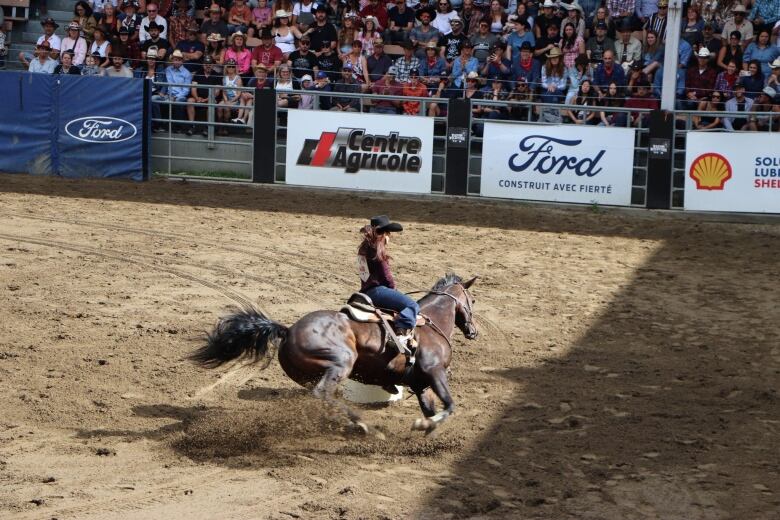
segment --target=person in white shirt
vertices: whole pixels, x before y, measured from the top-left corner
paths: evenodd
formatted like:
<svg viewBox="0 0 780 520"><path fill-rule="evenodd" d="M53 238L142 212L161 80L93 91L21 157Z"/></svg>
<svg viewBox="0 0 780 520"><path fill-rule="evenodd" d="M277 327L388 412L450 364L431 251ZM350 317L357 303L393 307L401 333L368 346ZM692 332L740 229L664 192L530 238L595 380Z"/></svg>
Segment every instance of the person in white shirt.
<svg viewBox="0 0 780 520"><path fill-rule="evenodd" d="M74 21L68 25L67 36L61 40L61 50L65 51L69 50L73 52L73 65L80 66L84 63L87 51L87 40L80 34L81 30L81 27L79 23Z"/></svg>
<svg viewBox="0 0 780 520"><path fill-rule="evenodd" d="M44 34L36 41L36 47L40 46L45 41L48 45L48 51L49 57L56 61L58 59L61 48L61 38L54 33L59 26L52 18L46 18L40 22L44 30ZM26 52L19 52L19 61L26 67L29 67L30 63L35 57L34 53Z"/></svg>
<svg viewBox="0 0 780 520"><path fill-rule="evenodd" d="M153 21L157 23L161 27L160 34L160 38L168 39L168 23L166 19L158 15L158 4L151 2L146 5L147 16L142 19L142 21L139 33L139 41L142 43L151 37L150 36L145 27L149 25Z"/></svg>

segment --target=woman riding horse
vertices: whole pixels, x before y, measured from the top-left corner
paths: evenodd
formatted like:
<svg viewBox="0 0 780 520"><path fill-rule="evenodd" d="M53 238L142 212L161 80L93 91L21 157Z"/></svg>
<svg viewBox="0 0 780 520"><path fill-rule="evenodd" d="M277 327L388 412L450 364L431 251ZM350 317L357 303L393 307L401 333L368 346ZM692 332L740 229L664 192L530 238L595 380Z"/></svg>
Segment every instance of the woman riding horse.
<svg viewBox="0 0 780 520"><path fill-rule="evenodd" d="M358 271L361 281L361 292L369 296L376 307L398 311L393 323L397 339L400 341L399 347L409 353L409 347L414 346L414 330L420 307L412 298L396 289L396 285L389 264L390 257L387 252L387 247L390 241L390 233L403 231L401 223L392 222L385 214L371 218L370 223L361 229L363 240L359 248L357 260ZM387 347L396 347L392 337L388 337Z"/></svg>
<svg viewBox="0 0 780 520"><path fill-rule="evenodd" d="M465 281L453 274L448 274L435 283L418 304L409 305L404 295L402 312L409 307L400 326L413 327L418 308L426 323L418 329L419 345L415 353L416 363L408 364L406 356L395 349L387 349L382 328L376 323L355 321L342 311L318 310L307 314L289 327L274 321L253 307L239 309L220 320L204 345L189 357L204 367L214 368L232 360L246 356L255 361L265 360L264 368L272 358L276 346L281 367L290 378L303 386L312 387L312 394L337 407L347 415L354 426L365 432L370 431L356 413L334 396L339 384L348 378L367 384L387 388L393 385L406 385L416 395L425 418L416 420L412 428L430 433L454 412L454 404L448 384L447 372L452 356L451 336L457 327L469 340L477 337L472 308L474 301L468 291L477 277ZM400 229L400 225L378 218L366 233L370 237L378 237ZM386 238L370 240L376 254L366 248L365 263L379 262L376 257L385 253ZM442 411L436 413L435 396L445 405ZM382 288L378 300L384 305L393 305L382 299ZM378 285L368 289L369 294L376 293Z"/></svg>

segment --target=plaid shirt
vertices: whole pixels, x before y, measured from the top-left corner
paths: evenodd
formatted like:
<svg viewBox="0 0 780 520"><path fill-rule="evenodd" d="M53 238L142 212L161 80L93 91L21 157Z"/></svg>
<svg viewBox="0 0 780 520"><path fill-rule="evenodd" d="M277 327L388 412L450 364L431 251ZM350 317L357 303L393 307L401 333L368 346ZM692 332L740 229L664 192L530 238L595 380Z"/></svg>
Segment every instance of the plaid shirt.
<svg viewBox="0 0 780 520"><path fill-rule="evenodd" d="M178 16L170 18L169 23L169 41L172 47L176 46L178 42L187 39L187 28L194 22L193 18L186 14L183 16Z"/></svg>
<svg viewBox="0 0 780 520"><path fill-rule="evenodd" d="M408 63L403 55L395 61L394 65L396 69L396 80L400 83L407 83L409 79L409 72L414 69L420 70L421 66L419 59L413 55Z"/></svg>
<svg viewBox="0 0 780 520"><path fill-rule="evenodd" d="M755 0L754 4L748 17L752 21L756 19L756 17L761 17L765 24L774 24L780 17L780 0Z"/></svg>
<svg viewBox="0 0 780 520"><path fill-rule="evenodd" d="M687 72L685 84L686 88L686 94L690 92L695 92L697 98L708 97L715 87L716 77L716 73L713 69L708 67L701 74L697 66L695 67L690 67Z"/></svg>
<svg viewBox="0 0 780 520"><path fill-rule="evenodd" d="M606 6L612 18L620 18L622 12L628 12L629 14L633 14L635 10L636 4L635 0L607 0Z"/></svg>

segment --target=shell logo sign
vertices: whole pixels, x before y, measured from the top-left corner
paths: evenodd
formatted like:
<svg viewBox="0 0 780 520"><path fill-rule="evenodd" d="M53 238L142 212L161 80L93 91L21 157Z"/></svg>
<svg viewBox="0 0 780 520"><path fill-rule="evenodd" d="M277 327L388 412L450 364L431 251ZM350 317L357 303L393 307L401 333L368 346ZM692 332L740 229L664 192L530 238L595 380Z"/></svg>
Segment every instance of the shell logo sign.
<svg viewBox="0 0 780 520"><path fill-rule="evenodd" d="M689 172L690 177L696 182L696 188L699 190L723 190L725 184L732 176L733 171L730 162L723 156L717 153L706 153L696 158L692 163Z"/></svg>

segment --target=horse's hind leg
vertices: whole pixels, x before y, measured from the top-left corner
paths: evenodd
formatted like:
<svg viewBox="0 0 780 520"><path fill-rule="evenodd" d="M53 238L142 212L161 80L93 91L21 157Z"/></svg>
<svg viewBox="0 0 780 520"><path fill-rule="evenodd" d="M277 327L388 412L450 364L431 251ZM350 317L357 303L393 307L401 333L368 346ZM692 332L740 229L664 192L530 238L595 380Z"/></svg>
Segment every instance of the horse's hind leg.
<svg viewBox="0 0 780 520"><path fill-rule="evenodd" d="M327 369L321 379L313 389L312 392L315 397L322 399L332 406L336 408L347 416L351 422L355 426L365 433L368 433L369 429L367 425L361 421L361 417L344 403L339 400L335 397L335 393L336 389L341 382L348 377L354 364L354 360L350 360L348 364L333 365Z"/></svg>

